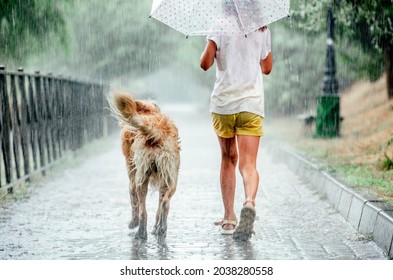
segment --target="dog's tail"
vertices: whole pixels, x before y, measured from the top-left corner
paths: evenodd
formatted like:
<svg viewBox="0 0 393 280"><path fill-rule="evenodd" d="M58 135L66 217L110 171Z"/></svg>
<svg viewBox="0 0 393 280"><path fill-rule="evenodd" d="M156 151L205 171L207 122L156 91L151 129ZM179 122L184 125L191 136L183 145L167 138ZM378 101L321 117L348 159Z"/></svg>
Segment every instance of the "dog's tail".
<svg viewBox="0 0 393 280"><path fill-rule="evenodd" d="M147 144L151 146L156 144L160 141L163 136L161 132L153 127L153 126L145 125L137 113L138 106L137 101L134 100L130 94L122 92L116 92L112 94L113 99L108 101L112 114L118 120L122 123L128 125L137 130L147 137Z"/></svg>
<svg viewBox="0 0 393 280"><path fill-rule="evenodd" d="M137 107L135 101L132 97L132 96L126 93L122 92L114 92L112 95L112 99L108 100L112 114L115 118L121 122L128 124L130 123L130 119L136 114Z"/></svg>

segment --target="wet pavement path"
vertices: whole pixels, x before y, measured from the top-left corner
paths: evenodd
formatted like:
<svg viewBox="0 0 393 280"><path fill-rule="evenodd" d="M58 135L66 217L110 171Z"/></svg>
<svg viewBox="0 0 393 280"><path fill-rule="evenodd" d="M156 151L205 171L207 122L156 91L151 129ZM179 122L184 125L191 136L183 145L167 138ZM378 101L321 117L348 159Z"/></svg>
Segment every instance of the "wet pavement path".
<svg viewBox="0 0 393 280"><path fill-rule="evenodd" d="M174 111L164 107L163 111L172 116L179 128L182 147L182 160L178 188L172 200L168 224L168 235L165 244L159 244L153 235L149 235L147 241L138 241L133 238L134 231L127 228L130 216L127 175L118 137L113 137L113 145L46 180L43 185L32 187L30 196L20 201L0 205L0 259L103 259L107 260L128 259L217 259L274 259L278 260L319 259L386 259L385 255L372 241L359 234L314 191L308 184L288 169L284 163L277 162L269 153L266 138L262 140L258 163L260 174L260 187L257 199L257 220L255 224L256 235L248 242L235 242L231 236L222 236L212 223L222 216L223 211L219 186L219 147L211 126L209 117L189 108L179 111ZM149 193L148 198L148 230L152 230L154 215L158 205L157 193ZM239 216L243 199L243 188L238 175L237 192L235 206Z"/></svg>

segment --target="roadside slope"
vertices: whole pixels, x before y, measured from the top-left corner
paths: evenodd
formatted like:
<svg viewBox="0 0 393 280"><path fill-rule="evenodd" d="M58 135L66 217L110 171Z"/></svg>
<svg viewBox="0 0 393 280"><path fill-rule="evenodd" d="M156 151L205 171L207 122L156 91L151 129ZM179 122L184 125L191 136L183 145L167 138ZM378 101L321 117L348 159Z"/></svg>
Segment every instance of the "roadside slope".
<svg viewBox="0 0 393 280"><path fill-rule="evenodd" d="M393 170L386 168L389 162L386 156L393 160L393 144L387 146L393 135L393 100L387 100L386 78L383 77L374 83L360 81L341 94L340 104L341 115L344 119L341 128L341 137L336 139L318 139L313 137L315 127L304 127L301 121L295 117L273 120L267 128L266 134L277 140L283 140L310 156L326 163L333 172L344 180L347 184L360 192L370 192L383 198L393 204Z"/></svg>

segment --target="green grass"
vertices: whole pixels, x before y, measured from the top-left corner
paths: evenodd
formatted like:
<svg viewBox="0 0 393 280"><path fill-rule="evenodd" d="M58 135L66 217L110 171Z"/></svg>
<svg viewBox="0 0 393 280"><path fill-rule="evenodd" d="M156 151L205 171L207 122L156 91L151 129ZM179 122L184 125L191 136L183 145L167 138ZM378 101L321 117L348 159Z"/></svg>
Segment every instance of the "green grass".
<svg viewBox="0 0 393 280"><path fill-rule="evenodd" d="M379 178L375 177L373 173L369 171L365 168L358 166L351 166L347 165L349 166L344 166L336 167L337 171L343 175L344 175L349 184L355 185L359 187L372 187L378 189L389 190L393 192L392 187L388 182L383 179L385 178Z"/></svg>
<svg viewBox="0 0 393 280"><path fill-rule="evenodd" d="M330 166L335 172L338 175L344 180L351 186L355 188L362 189L368 189L376 193L384 198L388 203L393 205L393 186L392 182L393 176L393 170L386 171L380 172L374 170L370 170L368 166L358 165L344 165L342 166Z"/></svg>
<svg viewBox="0 0 393 280"><path fill-rule="evenodd" d="M387 167L388 163L382 161L377 164L352 164L350 158L343 158L329 150L329 145L314 145L294 144L295 147L307 155L324 163L329 171L334 173L350 186L357 190L365 189L369 190L380 196L388 203L393 205L393 169ZM369 151L365 151L365 154L374 154Z"/></svg>

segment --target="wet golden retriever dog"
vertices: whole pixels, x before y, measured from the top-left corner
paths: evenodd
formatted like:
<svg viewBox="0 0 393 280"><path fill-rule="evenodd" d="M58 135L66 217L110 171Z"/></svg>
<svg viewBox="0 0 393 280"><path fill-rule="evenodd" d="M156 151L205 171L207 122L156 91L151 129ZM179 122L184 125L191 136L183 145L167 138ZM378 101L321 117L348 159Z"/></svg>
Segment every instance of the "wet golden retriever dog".
<svg viewBox="0 0 393 280"><path fill-rule="evenodd" d="M118 92L114 92L110 101L111 110L114 115L119 121L122 128L121 137L123 154L125 156L129 179L129 190L131 203L132 213L131 221L129 225L130 228L139 227L134 238L141 239L147 239L147 222L146 197L149 186L159 191L159 204L156 215L153 232L161 241L165 239L167 231L167 219L170 205L170 201L175 192L177 184L180 161L180 145L177 127L167 116L161 113L157 105L151 102L139 100L135 100L130 94Z"/></svg>

